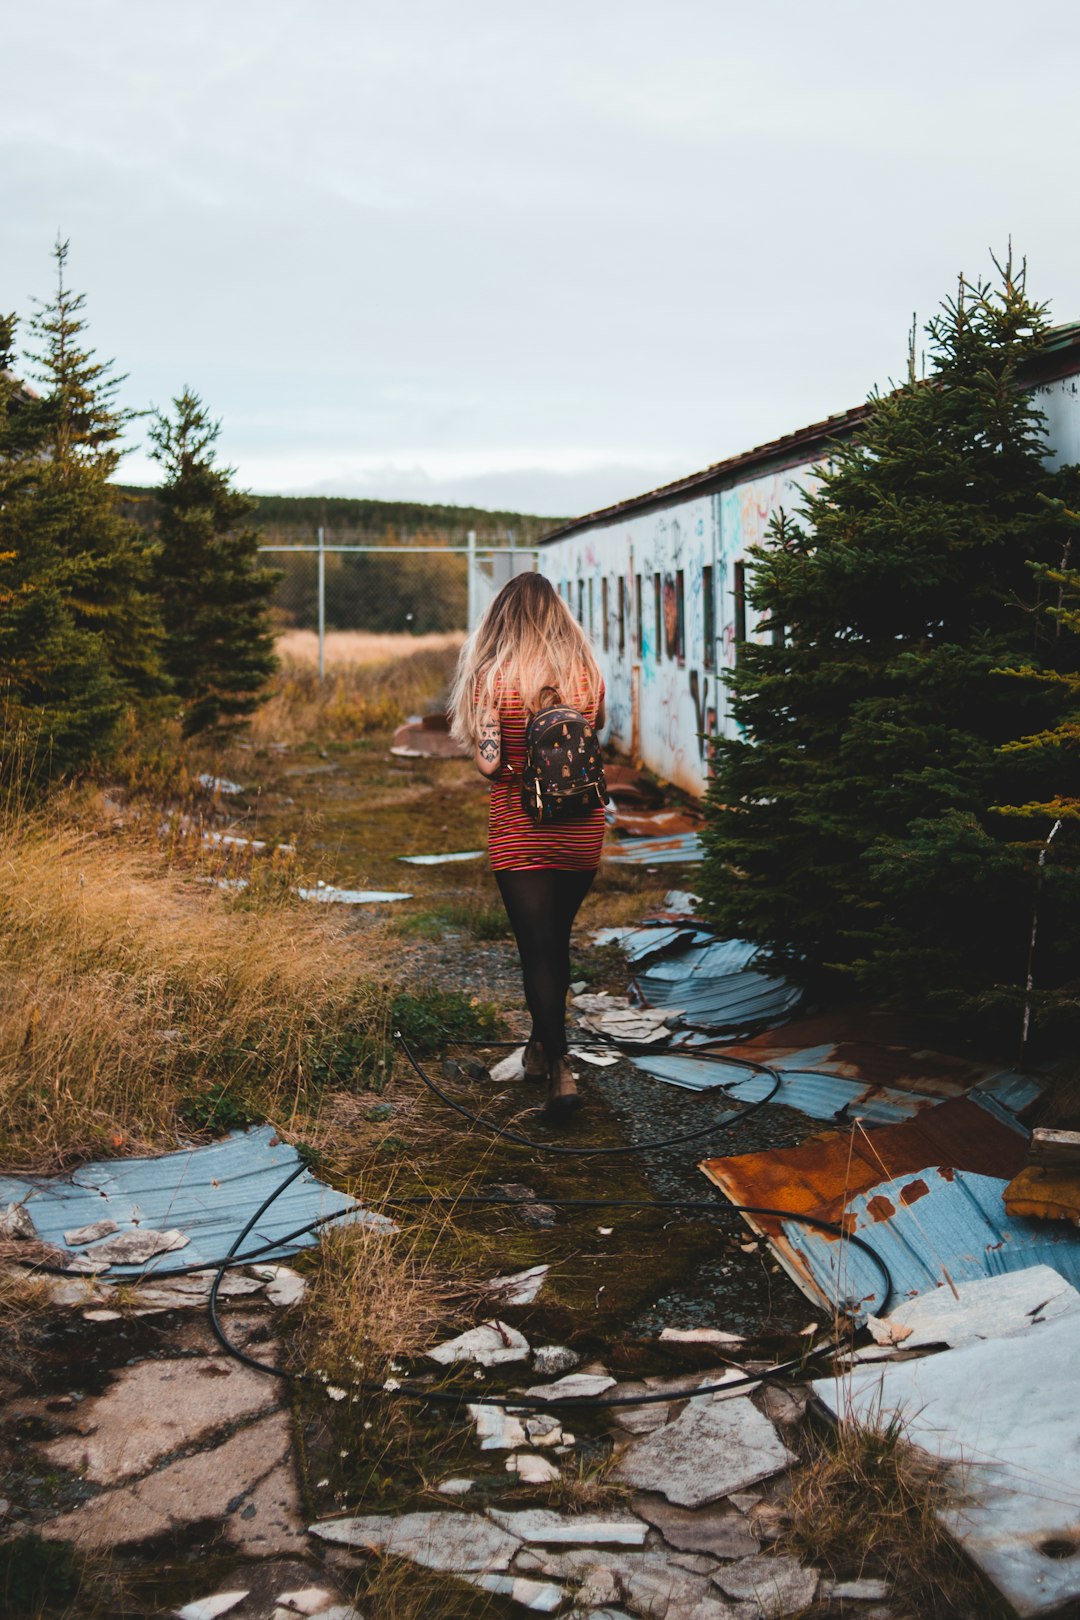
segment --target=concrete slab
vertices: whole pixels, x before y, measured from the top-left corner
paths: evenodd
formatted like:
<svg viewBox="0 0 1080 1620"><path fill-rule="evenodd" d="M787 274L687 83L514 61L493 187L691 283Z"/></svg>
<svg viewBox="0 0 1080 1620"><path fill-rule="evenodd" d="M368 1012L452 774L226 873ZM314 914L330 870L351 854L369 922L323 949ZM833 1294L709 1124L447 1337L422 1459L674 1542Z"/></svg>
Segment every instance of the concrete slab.
<svg viewBox="0 0 1080 1620"><path fill-rule="evenodd" d="M1080 1315L1070 1313L1016 1336L982 1341L937 1355L849 1371L842 1380L819 1380L813 1388L836 1414L869 1423L901 1412L909 1440L955 1466L951 1472L955 1502L942 1513L943 1522L1022 1617L1041 1615L1080 1597L1080 1406L1071 1396L1080 1375Z"/></svg>
<svg viewBox="0 0 1080 1620"><path fill-rule="evenodd" d="M505 1572L521 1544L519 1540L488 1519L476 1514L437 1510L429 1513L417 1512L402 1515L376 1514L317 1522L309 1527L310 1534L328 1542L366 1552L379 1551L405 1558L429 1568L452 1573Z"/></svg>
<svg viewBox="0 0 1080 1620"><path fill-rule="evenodd" d="M616 1380L607 1374L591 1373L572 1373L549 1384L542 1384L529 1387L525 1392L530 1398L554 1402L567 1399L592 1398L601 1394L614 1386Z"/></svg>
<svg viewBox="0 0 1080 1620"><path fill-rule="evenodd" d="M75 1421L79 1432L53 1441L43 1448L50 1461L62 1467L83 1471L90 1482L109 1485L144 1473L167 1455L201 1443L246 1418L275 1407L279 1391L264 1377L226 1356L212 1357L145 1361L123 1369L103 1395L81 1402Z"/></svg>
<svg viewBox="0 0 1080 1620"><path fill-rule="evenodd" d="M643 1546L648 1527L641 1519L628 1515L606 1515L602 1517L583 1515L564 1515L548 1509L533 1509L522 1511L509 1511L489 1508L489 1518L520 1541L529 1544L553 1545L566 1544Z"/></svg>
<svg viewBox="0 0 1080 1620"><path fill-rule="evenodd" d="M518 1330L498 1320L492 1320L438 1345L426 1352L427 1358L443 1365L448 1365L462 1361L475 1362L483 1366L492 1366L528 1360L530 1352L528 1341Z"/></svg>
<svg viewBox="0 0 1080 1620"><path fill-rule="evenodd" d="M527 1578L496 1574L478 1574L466 1577L471 1583L484 1590L509 1597L516 1603L535 1612L552 1613L560 1608L565 1598L565 1592L561 1587L551 1583L534 1581Z"/></svg>
<svg viewBox="0 0 1080 1620"><path fill-rule="evenodd" d="M1025 1331L1057 1317L1080 1310L1080 1292L1048 1265L1034 1265L1026 1269L958 1283L955 1295L950 1287L942 1286L898 1305L885 1320L868 1318L867 1325L877 1345L900 1345L905 1351L935 1343L957 1347L983 1339L1000 1338Z"/></svg>
<svg viewBox="0 0 1080 1620"><path fill-rule="evenodd" d="M276 1556L307 1552L308 1546L302 1526L299 1497L291 1466L291 1434L287 1415L278 1410L244 1428L219 1445L169 1465L134 1482L108 1490L41 1526L40 1533L48 1540L70 1540L83 1550L93 1551L137 1543L173 1534L191 1525L220 1521L227 1544L250 1555Z"/></svg>
<svg viewBox="0 0 1080 1620"><path fill-rule="evenodd" d="M674 1422L628 1445L610 1472L612 1481L663 1494L669 1501L683 1507L699 1507L759 1482L795 1461L794 1455L781 1443L771 1423L744 1395L717 1403L691 1402Z"/></svg>
<svg viewBox="0 0 1080 1620"><path fill-rule="evenodd" d="M502 1407L480 1404L467 1404L467 1412L476 1424L476 1437L481 1450L515 1449L527 1445L527 1434L522 1421Z"/></svg>
<svg viewBox="0 0 1080 1620"><path fill-rule="evenodd" d="M661 1534L668 1545L681 1551L708 1554L718 1558L737 1559L755 1555L760 1545L743 1513L726 1504L701 1507L695 1510L674 1506L661 1495L640 1493L631 1499L634 1511Z"/></svg>
<svg viewBox="0 0 1080 1620"><path fill-rule="evenodd" d="M610 1550L601 1554L594 1548L576 1548L530 1556L528 1562L533 1572L554 1580L584 1581L599 1594L612 1589L600 1579L605 1571L612 1577L618 1597L613 1600L603 1596L602 1602L616 1601L646 1620L756 1620L757 1611L752 1605L726 1600L710 1583L709 1577L674 1567L663 1552ZM524 1557L519 1557L514 1567L525 1567Z"/></svg>
<svg viewBox="0 0 1080 1620"><path fill-rule="evenodd" d="M797 1559L781 1556L748 1558L723 1567L712 1575L712 1582L729 1597L755 1603L762 1620L783 1620L786 1616L798 1614L815 1601L819 1580L818 1572L800 1564Z"/></svg>

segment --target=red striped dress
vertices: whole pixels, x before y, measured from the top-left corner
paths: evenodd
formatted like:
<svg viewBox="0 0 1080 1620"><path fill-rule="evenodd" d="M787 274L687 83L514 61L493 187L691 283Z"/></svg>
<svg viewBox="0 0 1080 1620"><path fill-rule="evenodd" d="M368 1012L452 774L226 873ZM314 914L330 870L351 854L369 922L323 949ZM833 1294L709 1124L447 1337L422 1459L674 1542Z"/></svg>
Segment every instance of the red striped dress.
<svg viewBox="0 0 1080 1620"><path fill-rule="evenodd" d="M492 781L489 817L489 853L492 870L551 868L566 870L595 870L599 865L605 826L604 810L602 805L581 818L560 823L536 823L526 814L521 805L521 776L526 760L525 733L529 715L518 692L499 694L502 764ZM585 709L585 692L567 693L565 702L586 712L594 722L599 708ZM599 703L603 702L604 690L601 686Z"/></svg>

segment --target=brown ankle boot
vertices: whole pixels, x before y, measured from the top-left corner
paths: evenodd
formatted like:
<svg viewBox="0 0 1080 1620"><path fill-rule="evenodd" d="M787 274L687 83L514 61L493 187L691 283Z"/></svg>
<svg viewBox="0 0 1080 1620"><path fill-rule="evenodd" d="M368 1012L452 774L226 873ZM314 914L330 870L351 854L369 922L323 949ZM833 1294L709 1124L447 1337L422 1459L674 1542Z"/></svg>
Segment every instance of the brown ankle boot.
<svg viewBox="0 0 1080 1620"><path fill-rule="evenodd" d="M549 1074L549 1067L542 1044L539 1040L531 1039L525 1046L522 1063L524 1080L533 1083L547 1081Z"/></svg>
<svg viewBox="0 0 1080 1620"><path fill-rule="evenodd" d="M553 1117L564 1117L575 1110L581 1102L569 1057L563 1055L551 1065L546 1112Z"/></svg>

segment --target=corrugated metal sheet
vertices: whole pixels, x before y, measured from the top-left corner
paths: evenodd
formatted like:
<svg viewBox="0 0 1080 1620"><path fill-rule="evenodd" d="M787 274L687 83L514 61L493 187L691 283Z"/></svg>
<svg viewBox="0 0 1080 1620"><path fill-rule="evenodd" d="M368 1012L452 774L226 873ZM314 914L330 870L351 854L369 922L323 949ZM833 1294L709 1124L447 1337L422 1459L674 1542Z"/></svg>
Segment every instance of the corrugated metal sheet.
<svg viewBox="0 0 1080 1620"><path fill-rule="evenodd" d="M112 1280L147 1268L159 1276L223 1256L261 1203L301 1161L296 1149L278 1138L270 1125L265 1125L206 1145L155 1157L119 1159L87 1164L61 1177L0 1176L0 1203L24 1202L41 1239L64 1248L63 1232L110 1217L123 1231L180 1229L191 1239L186 1247L157 1257L145 1268L114 1265L107 1275ZM276 1240L322 1215L352 1215L360 1222L394 1229L386 1218L361 1209L356 1200L305 1172L274 1202L245 1241L245 1251ZM264 1259L280 1258L318 1241L317 1235L307 1234L266 1252ZM71 1252L93 1255L93 1246Z"/></svg>
<svg viewBox="0 0 1080 1620"><path fill-rule="evenodd" d="M614 864L642 864L651 866L660 864L700 862L704 855L704 846L696 832L657 838L629 838L617 841L609 839L604 850L604 859Z"/></svg>
<svg viewBox="0 0 1080 1620"><path fill-rule="evenodd" d="M751 1103L767 1098L822 1121L836 1120L845 1115L857 1116L872 1124L890 1124L909 1118L921 1109L934 1106L936 1100L893 1089L872 1086L822 1073L806 1072L807 1065L793 1064L789 1070L779 1069L780 1085L773 1095L774 1078L767 1074L748 1074L745 1067L688 1052L677 1051L635 1056L630 1060L640 1070L654 1077L688 1089L705 1090L719 1085L740 1102Z"/></svg>
<svg viewBox="0 0 1080 1620"><path fill-rule="evenodd" d="M602 945L612 943L620 945L630 965L640 965L668 952L685 949L691 946L707 944L713 937L710 932L699 929L691 918L679 923L647 924L631 927L615 927L599 930L594 936L595 944Z"/></svg>
<svg viewBox="0 0 1080 1620"><path fill-rule="evenodd" d="M930 1291L949 1277L956 1283L1017 1271L1036 1264L1048 1264L1075 1286L1080 1282L1080 1234L1065 1224L1056 1229L1043 1222L1007 1216L1004 1205L1005 1180L957 1170L946 1173L931 1167L880 1183L849 1200L845 1224L870 1244L887 1265L894 1282L894 1302ZM782 1232L821 1298L842 1303L873 1301L880 1287L880 1275L870 1258L856 1248L792 1222L784 1222Z"/></svg>
<svg viewBox="0 0 1080 1620"><path fill-rule="evenodd" d="M714 940L666 956L635 976L634 987L644 1005L652 1007L676 1007L682 1010L677 1025L736 1035L784 1020L797 1007L802 992L783 980L749 969L756 952L753 946L739 940Z"/></svg>

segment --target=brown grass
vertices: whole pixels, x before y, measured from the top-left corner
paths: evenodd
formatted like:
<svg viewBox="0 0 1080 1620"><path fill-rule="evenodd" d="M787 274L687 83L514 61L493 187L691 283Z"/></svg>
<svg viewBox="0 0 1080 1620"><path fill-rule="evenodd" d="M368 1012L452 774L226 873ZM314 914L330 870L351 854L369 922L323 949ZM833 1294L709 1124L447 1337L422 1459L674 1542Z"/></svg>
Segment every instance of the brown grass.
<svg viewBox="0 0 1080 1620"><path fill-rule="evenodd" d="M328 666L325 679L320 682L316 665L310 660L285 655L269 696L253 717L249 733L256 745L277 742L294 744L319 736L345 741L393 728L413 712L424 712L444 703L456 660L461 637L376 638L348 632L359 641L402 640L410 646L409 654L384 660L338 661ZM425 646L428 641L443 645Z"/></svg>
<svg viewBox="0 0 1080 1620"><path fill-rule="evenodd" d="M459 1272L451 1285L436 1258L439 1253L438 1233L418 1231L397 1233L348 1226L328 1230L321 1239L314 1287L308 1292L300 1337L305 1362L312 1370L342 1384L359 1381L383 1382L398 1358L413 1358L435 1343L445 1330L465 1321L466 1300L475 1290ZM449 1217L432 1212L429 1224L449 1226Z"/></svg>
<svg viewBox="0 0 1080 1620"><path fill-rule="evenodd" d="M210 887L169 868L165 854L126 840L23 814L0 821L0 1162L11 1168L47 1168L99 1153L126 1153L174 1145L177 1135L204 1124L216 1130L264 1116L287 1130L303 1131L320 1109L321 1090L370 1058L384 1036L386 994L365 979L381 965L378 930L365 933L363 959L347 936L347 924L295 903L248 911Z"/></svg>
<svg viewBox="0 0 1080 1620"><path fill-rule="evenodd" d="M407 660L417 653L456 653L465 640L465 631L456 631L418 635L356 631L327 631L325 639L325 666L384 664L399 660ZM281 661L318 666L318 635L313 630L289 629L276 639L276 651Z"/></svg>
<svg viewBox="0 0 1080 1620"><path fill-rule="evenodd" d="M943 1464L909 1442L899 1418L867 1424L848 1417L823 1437L806 1432L807 1454L803 1468L793 1470L788 1510L791 1520L776 1549L793 1553L823 1567L834 1578L882 1577L894 1587L899 1601L898 1620L1002 1620L1009 1611L952 1543L936 1515L948 1500Z"/></svg>

